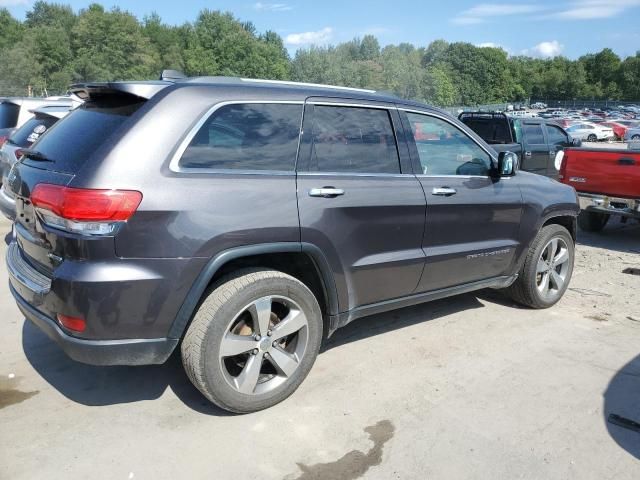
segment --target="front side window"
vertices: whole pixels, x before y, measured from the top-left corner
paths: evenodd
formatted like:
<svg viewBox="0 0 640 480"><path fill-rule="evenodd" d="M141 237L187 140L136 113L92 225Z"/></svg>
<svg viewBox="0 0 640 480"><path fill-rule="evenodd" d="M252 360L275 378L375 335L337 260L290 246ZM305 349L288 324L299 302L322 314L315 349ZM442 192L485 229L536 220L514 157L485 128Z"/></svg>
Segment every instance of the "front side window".
<svg viewBox="0 0 640 480"><path fill-rule="evenodd" d="M555 145L560 145L564 144L569 143L568 137L561 128L551 125L547 125L547 131L549 138L549 143Z"/></svg>
<svg viewBox="0 0 640 480"><path fill-rule="evenodd" d="M527 144L536 145L545 144L544 134L542 128L542 124L524 124L524 133Z"/></svg>
<svg viewBox="0 0 640 480"><path fill-rule="evenodd" d="M213 112L193 138L180 159L179 166L185 168L228 170L293 171L295 166L303 107L297 104L235 104L223 106Z"/></svg>
<svg viewBox="0 0 640 480"><path fill-rule="evenodd" d="M312 153L310 167L310 171L331 172L370 173L400 173L399 158L393 129L388 111L384 109L315 105L313 118Z"/></svg>
<svg viewBox="0 0 640 480"><path fill-rule="evenodd" d="M489 174L491 167L491 158L485 151L460 129L445 121L428 115L407 113L415 142L423 174L436 176L440 175L485 176Z"/></svg>

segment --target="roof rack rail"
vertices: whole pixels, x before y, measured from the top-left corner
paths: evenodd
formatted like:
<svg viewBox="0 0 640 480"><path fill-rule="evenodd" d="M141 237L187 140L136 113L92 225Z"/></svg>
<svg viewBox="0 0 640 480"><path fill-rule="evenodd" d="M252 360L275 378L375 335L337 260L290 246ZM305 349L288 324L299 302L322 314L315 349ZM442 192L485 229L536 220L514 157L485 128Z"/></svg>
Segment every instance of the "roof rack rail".
<svg viewBox="0 0 640 480"><path fill-rule="evenodd" d="M360 92L367 93L376 93L376 91L374 90L359 88L339 86L311 83L276 80L254 79L246 78L239 79L244 82L261 83L283 85L297 86L306 87L310 87L327 88L341 90Z"/></svg>

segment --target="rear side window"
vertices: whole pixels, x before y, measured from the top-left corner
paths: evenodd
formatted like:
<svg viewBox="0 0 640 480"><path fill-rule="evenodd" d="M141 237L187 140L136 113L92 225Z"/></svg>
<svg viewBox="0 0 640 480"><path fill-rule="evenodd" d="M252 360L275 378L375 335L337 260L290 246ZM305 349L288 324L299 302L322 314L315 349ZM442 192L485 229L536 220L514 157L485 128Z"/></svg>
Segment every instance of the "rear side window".
<svg viewBox="0 0 640 480"><path fill-rule="evenodd" d="M9 142L10 143L20 147L29 147L52 126L56 123L57 119L55 117L48 117L33 118L29 120L10 137Z"/></svg>
<svg viewBox="0 0 640 480"><path fill-rule="evenodd" d="M88 102L61 120L45 135L37 142L37 151L52 161L45 163L30 159L23 159L24 163L39 167L67 173L76 173L98 148L114 137L120 127L143 105L144 101L132 103L130 98L113 97L105 99L98 102Z"/></svg>
<svg viewBox="0 0 640 480"><path fill-rule="evenodd" d="M0 129L9 128L14 128L17 124L20 108L18 105L11 103L6 102L4 103L0 103Z"/></svg>
<svg viewBox="0 0 640 480"><path fill-rule="evenodd" d="M293 171L295 167L303 106L296 104L237 104L223 106L212 113L190 142L179 163L180 168L196 169L280 171Z"/></svg>
<svg viewBox="0 0 640 480"><path fill-rule="evenodd" d="M528 144L535 144L533 145L541 144L545 144L544 134L542 128L542 124L526 124L526 122L523 126L524 136L525 134L525 139Z"/></svg>
<svg viewBox="0 0 640 480"><path fill-rule="evenodd" d="M310 166L310 171L365 173L400 173L399 160L395 138L388 110L369 108L322 106L315 105L314 110L312 156Z"/></svg>

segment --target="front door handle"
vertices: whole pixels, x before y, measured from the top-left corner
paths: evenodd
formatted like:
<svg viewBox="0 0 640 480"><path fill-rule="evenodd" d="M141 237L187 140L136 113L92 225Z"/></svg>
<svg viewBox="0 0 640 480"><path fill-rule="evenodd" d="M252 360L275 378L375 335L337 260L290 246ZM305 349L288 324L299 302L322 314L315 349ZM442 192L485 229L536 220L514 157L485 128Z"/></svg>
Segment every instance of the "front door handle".
<svg viewBox="0 0 640 480"><path fill-rule="evenodd" d="M323 187L321 188L313 188L309 190L309 196L314 197L330 198L334 198L345 194L345 192L343 189L331 187Z"/></svg>
<svg viewBox="0 0 640 480"><path fill-rule="evenodd" d="M433 188L432 193L432 195L443 196L451 196L456 194L458 192L454 189L449 187L441 187L437 188Z"/></svg>
<svg viewBox="0 0 640 480"><path fill-rule="evenodd" d="M524 154L526 157L530 157L532 156L532 152L530 151L525 151Z"/></svg>

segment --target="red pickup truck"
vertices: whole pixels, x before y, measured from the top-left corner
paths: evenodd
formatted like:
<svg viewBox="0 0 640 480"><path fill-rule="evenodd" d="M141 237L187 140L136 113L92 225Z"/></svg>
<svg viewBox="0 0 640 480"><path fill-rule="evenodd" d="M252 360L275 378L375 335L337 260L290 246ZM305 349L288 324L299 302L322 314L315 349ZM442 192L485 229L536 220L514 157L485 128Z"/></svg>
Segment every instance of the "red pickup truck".
<svg viewBox="0 0 640 480"><path fill-rule="evenodd" d="M602 230L612 215L619 215L625 223L629 218L640 220L640 150L637 145L628 149L601 149L569 148L565 150L558 180L575 188L580 198L581 212L578 218L578 225L582 230L592 232Z"/></svg>

